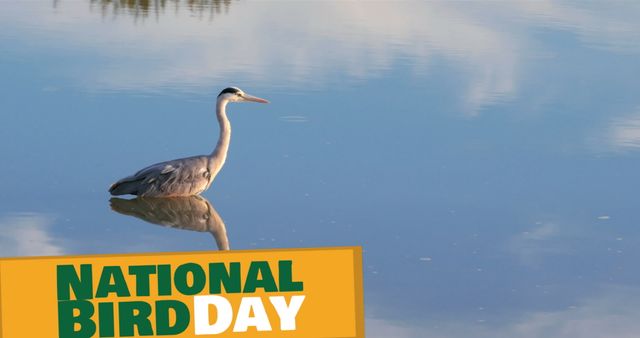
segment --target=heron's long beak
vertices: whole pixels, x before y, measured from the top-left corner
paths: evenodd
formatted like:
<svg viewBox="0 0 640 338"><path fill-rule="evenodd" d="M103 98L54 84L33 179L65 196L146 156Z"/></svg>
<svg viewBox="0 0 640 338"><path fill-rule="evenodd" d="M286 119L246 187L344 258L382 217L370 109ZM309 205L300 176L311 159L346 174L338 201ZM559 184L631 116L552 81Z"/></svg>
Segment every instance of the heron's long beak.
<svg viewBox="0 0 640 338"><path fill-rule="evenodd" d="M243 94L242 97L245 101L249 101L263 103L268 103L270 102L264 99L246 94Z"/></svg>

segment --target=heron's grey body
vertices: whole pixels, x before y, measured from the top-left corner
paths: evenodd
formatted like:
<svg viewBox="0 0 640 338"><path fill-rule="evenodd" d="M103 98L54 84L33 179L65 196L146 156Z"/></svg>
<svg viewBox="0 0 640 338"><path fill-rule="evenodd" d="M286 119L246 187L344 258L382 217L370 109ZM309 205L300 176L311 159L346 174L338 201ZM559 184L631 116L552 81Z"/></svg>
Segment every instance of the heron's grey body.
<svg viewBox="0 0 640 338"><path fill-rule="evenodd" d="M187 196L199 194L209 188L210 185L217 172L222 167L222 163L211 157L202 155L158 163L143 169L131 176L123 178L111 186L110 191L111 195L121 195L128 194L149 197Z"/></svg>
<svg viewBox="0 0 640 338"><path fill-rule="evenodd" d="M218 97L216 111L220 129L220 135L217 145L210 155L195 156L158 163L145 168L130 176L124 178L111 185L109 192L113 195L121 195L130 194L145 197L164 197L197 195L209 188L214 179L226 161L230 141L231 131L230 123L226 115L226 106L228 102L252 101L256 102L267 103L266 100L251 96L234 87L230 87L222 91Z"/></svg>

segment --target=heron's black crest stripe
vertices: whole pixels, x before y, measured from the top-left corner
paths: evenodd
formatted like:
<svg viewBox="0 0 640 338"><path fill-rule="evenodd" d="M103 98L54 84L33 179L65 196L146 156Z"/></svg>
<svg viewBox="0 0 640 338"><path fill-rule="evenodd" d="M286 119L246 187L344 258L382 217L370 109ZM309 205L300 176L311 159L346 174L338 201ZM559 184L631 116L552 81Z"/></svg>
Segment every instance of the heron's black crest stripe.
<svg viewBox="0 0 640 338"><path fill-rule="evenodd" d="M227 93L236 94L240 92L240 91L236 88L229 87L222 90L218 96L222 95Z"/></svg>

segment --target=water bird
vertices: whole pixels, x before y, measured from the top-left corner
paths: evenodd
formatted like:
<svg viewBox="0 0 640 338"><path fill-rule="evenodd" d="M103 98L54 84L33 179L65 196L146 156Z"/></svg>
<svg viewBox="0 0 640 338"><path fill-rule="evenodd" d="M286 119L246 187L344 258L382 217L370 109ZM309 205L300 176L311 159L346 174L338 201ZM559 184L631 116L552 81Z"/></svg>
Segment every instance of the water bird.
<svg viewBox="0 0 640 338"><path fill-rule="evenodd" d="M216 113L220 129L220 135L215 148L211 154L183 158L154 164L140 170L133 175L121 179L110 186L109 191L112 195L124 195L129 194L144 197L168 197L197 195L208 189L216 176L224 165L227 155L230 141L231 131L230 123L226 113L226 107L229 102L251 102L268 103L267 100L247 94L237 87L228 87L221 91L217 98Z"/></svg>

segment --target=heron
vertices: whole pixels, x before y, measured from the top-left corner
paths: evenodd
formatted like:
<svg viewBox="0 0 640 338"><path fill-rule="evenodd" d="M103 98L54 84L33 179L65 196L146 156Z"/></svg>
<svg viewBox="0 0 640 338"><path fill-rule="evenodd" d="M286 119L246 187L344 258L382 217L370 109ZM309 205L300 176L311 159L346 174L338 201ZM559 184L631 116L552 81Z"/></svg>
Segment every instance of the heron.
<svg viewBox="0 0 640 338"><path fill-rule="evenodd" d="M129 194L144 197L168 197L197 195L208 189L216 176L220 171L226 161L231 135L231 127L226 112L226 107L229 102L249 102L268 103L267 100L247 94L237 87L228 87L221 91L217 98L216 113L220 129L219 139L213 151L209 154L178 159L154 164L144 168L132 175L121 179L110 186L109 191L112 195L124 195Z"/></svg>

